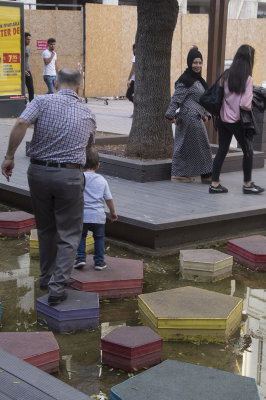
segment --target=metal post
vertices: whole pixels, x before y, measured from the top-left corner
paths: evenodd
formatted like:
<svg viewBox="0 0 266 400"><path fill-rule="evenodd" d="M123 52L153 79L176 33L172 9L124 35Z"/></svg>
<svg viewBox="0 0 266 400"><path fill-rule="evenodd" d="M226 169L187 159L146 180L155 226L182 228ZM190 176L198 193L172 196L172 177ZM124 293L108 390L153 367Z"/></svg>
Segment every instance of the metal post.
<svg viewBox="0 0 266 400"><path fill-rule="evenodd" d="M208 86L212 84L224 70L225 49L226 41L227 18L228 12L228 4L229 0L211 0L210 5L209 26L208 49L207 79ZM213 128L213 126L209 123L208 130L209 139L211 143L217 143L217 134Z"/></svg>

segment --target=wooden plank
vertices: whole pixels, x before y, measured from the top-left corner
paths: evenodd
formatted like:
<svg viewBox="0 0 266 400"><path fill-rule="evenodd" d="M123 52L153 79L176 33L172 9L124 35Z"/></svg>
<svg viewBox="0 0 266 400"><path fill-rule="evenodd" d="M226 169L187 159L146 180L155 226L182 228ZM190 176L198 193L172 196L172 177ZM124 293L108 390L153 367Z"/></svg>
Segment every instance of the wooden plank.
<svg viewBox="0 0 266 400"><path fill-rule="evenodd" d="M35 367L0 349L0 367L1 371L0 376L0 399L11 400L17 399L22 400L87 400L92 399L88 396L82 393L61 381Z"/></svg>

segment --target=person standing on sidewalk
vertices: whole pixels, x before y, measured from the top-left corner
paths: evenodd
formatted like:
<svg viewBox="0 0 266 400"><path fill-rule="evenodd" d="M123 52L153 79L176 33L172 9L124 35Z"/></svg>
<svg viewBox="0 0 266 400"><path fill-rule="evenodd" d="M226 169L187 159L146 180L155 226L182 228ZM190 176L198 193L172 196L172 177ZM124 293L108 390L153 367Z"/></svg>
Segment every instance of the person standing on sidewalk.
<svg viewBox="0 0 266 400"><path fill-rule="evenodd" d="M25 32L25 83L28 90L29 100L30 103L33 100L34 96L34 90L32 74L31 74L29 62L30 50L31 34L27 32Z"/></svg>
<svg viewBox="0 0 266 400"><path fill-rule="evenodd" d="M83 229L82 235L79 246L77 250L77 257L73 268L82 268L86 263L86 239L88 231L92 231L94 240L94 269L99 271L107 267L104 258L104 248L105 228L106 218L104 206L106 204L110 212L110 219L113 223L118 218L116 213L113 200L107 181L100 174L96 173L100 165L98 152L93 149L89 149L87 153L87 160L84 169L85 186L84 189L84 206Z"/></svg>
<svg viewBox="0 0 266 400"><path fill-rule="evenodd" d="M49 38L48 41L48 49L47 49L42 53L43 69L43 78L45 83L46 83L48 90L46 94L53 94L55 91L55 87L56 75L58 70L57 61L57 55L55 51L56 41L54 38Z"/></svg>
<svg viewBox="0 0 266 400"><path fill-rule="evenodd" d="M127 83L127 88L126 97L127 97L129 101L134 102L134 94L135 76L135 44L133 44L133 53L132 64L130 72Z"/></svg>
<svg viewBox="0 0 266 400"><path fill-rule="evenodd" d="M65 287L72 283L69 278L74 262L82 231L84 202L83 197L84 179L82 168L86 161L86 149L94 140L96 129L95 115L83 104L79 101L78 92L81 82L81 76L79 72L71 69L62 69L58 74L57 86L58 91L54 96L46 95L36 96L20 116L11 132L7 152L2 165L2 173L9 181L14 167L14 157L16 150L24 137L27 129L30 125L34 123L34 132L27 155L30 156L30 164L28 170L28 180L38 234L41 274L39 283L42 290L49 290L48 302L51 306L56 305L66 299Z"/></svg>
<svg viewBox="0 0 266 400"><path fill-rule="evenodd" d="M235 55L231 67L222 75L222 80L224 88L224 96L219 118L217 122L219 141L219 146L213 163L212 182L209 188L209 193L227 193L228 189L220 184L219 178L222 166L227 153L228 153L231 140L234 135L240 146L243 152L243 164L244 182L242 190L244 194L257 194L262 193L264 189L254 184L251 179L253 160L253 139L246 136L245 131L241 125L240 116L240 109L251 110L252 106L253 90L252 72L254 63L255 48L245 44L240 46Z"/></svg>

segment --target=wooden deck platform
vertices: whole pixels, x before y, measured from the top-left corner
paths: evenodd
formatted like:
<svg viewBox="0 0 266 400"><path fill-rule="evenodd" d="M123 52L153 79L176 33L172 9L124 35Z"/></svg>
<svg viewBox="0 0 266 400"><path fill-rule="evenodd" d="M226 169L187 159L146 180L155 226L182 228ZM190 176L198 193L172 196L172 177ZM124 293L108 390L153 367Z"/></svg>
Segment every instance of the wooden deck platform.
<svg viewBox="0 0 266 400"><path fill-rule="evenodd" d="M59 380L37 368L0 349L0 367L1 371L0 376L0 399L3 400L54 400L92 400L91 398Z"/></svg>
<svg viewBox="0 0 266 400"><path fill-rule="evenodd" d="M119 219L114 223L107 222L106 232L109 240L137 250L155 255L173 253L182 248L197 244L247 235L266 231L266 192L259 195L242 195L242 185L243 177L242 172L232 172L221 175L222 182L229 190L228 194L208 194L208 185L203 185L198 182L190 184L184 183L174 183L170 181L148 182L144 183L128 181L120 178L106 176L114 199ZM15 206L20 209L32 212L26 174L29 159L25 156L23 146L20 151L16 156L14 172L9 184L2 175L0 181L0 201ZM253 170L253 179L257 184L266 187L266 167Z"/></svg>

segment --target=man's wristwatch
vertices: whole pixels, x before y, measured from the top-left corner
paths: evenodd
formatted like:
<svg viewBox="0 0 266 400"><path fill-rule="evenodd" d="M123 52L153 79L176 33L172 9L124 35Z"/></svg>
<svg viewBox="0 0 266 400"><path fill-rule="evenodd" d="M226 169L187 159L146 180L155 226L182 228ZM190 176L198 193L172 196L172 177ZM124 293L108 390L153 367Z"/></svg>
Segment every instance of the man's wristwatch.
<svg viewBox="0 0 266 400"><path fill-rule="evenodd" d="M5 157L5 160L14 160L14 156L11 156L5 155L4 159Z"/></svg>

